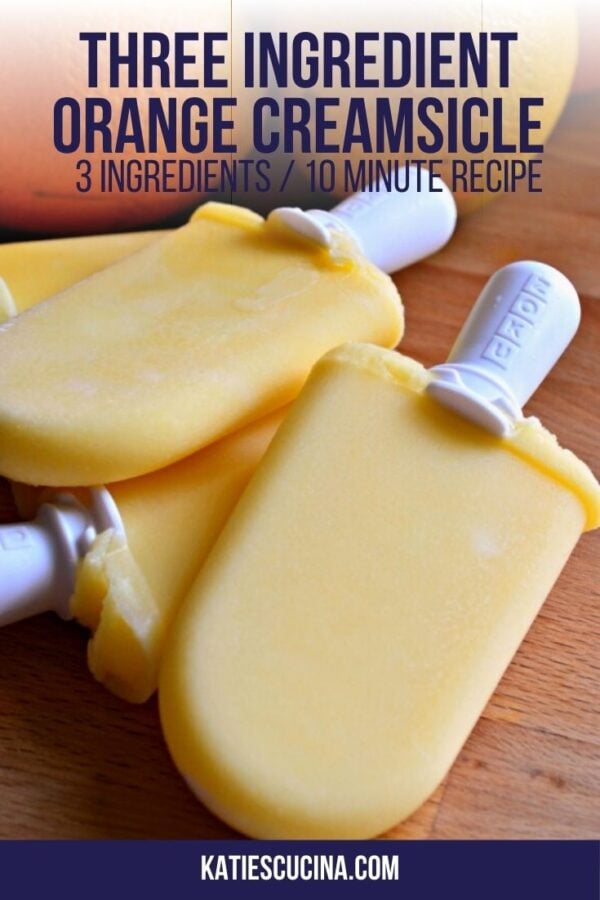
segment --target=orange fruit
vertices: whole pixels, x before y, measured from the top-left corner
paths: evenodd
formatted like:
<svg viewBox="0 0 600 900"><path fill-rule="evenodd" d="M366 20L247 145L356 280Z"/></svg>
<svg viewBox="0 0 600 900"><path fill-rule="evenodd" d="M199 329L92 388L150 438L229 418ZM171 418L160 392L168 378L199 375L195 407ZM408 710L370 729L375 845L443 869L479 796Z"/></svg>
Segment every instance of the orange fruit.
<svg viewBox="0 0 600 900"><path fill-rule="evenodd" d="M197 94L209 103L214 96L229 96L229 89L129 88L126 83L117 88L109 88L106 50L101 50L99 87L89 88L87 82L88 65L87 44L79 40L79 32L119 31L124 50L127 32L160 31L172 36L175 31L227 31L227 5L217 0L201 4L188 0L177 0L157 6L136 0L98 4L61 3L59 11L50 4L22 0L2 16L0 65L0 228L37 232L76 233L125 229L157 221L183 208L196 206L200 193L164 192L151 183L148 190L102 192L99 176L100 160L129 161L134 157L142 160L195 159L195 154L179 152L138 153L129 143L123 154L96 152L59 153L53 143L53 111L56 100L66 96L81 102L85 97L109 99L113 106L113 121L118 115L123 97L138 98L144 125L148 97L177 97L178 103ZM83 157L92 160L92 190L81 194L75 184L85 172L76 170L76 162ZM186 75L202 78L202 46L190 42L185 50L199 54L198 63L187 66Z"/></svg>

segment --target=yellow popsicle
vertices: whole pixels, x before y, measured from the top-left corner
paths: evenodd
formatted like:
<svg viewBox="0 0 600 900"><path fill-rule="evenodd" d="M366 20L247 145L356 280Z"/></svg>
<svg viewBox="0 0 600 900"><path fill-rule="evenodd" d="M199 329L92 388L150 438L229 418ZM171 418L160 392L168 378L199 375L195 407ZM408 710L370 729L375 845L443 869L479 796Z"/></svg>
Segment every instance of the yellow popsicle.
<svg viewBox="0 0 600 900"><path fill-rule="evenodd" d="M163 467L286 404L298 392L313 363L326 350L348 339L362 338L393 347L402 334L402 306L392 280L365 259L352 240L341 232L334 232L331 247L327 249L281 225L239 208L209 202L183 227L5 324L0 330L0 472L18 481L51 485L84 485L117 481Z"/></svg>
<svg viewBox="0 0 600 900"><path fill-rule="evenodd" d="M132 702L144 702L156 689L159 664L166 636L176 613L209 551L277 429L284 414L278 412L171 466L153 473L109 486L125 527L126 542L111 530L101 533L79 566L71 609L75 618L94 632L88 647L88 664L95 678L116 694Z"/></svg>
<svg viewBox="0 0 600 900"><path fill-rule="evenodd" d="M163 235L162 231L141 231L124 234L107 234L70 238L54 238L38 241L21 241L9 244L0 244L0 324L83 279L130 255ZM15 502L23 519L33 518L39 503L40 492L37 488L16 482L12 486Z"/></svg>
<svg viewBox="0 0 600 900"><path fill-rule="evenodd" d="M140 249L163 235L161 231L147 231L134 233L110 234L9 243L0 245L0 324L52 295L80 281ZM23 519L32 518L39 503L40 491L28 485L16 482L11 485L15 501Z"/></svg>
<svg viewBox="0 0 600 900"><path fill-rule="evenodd" d="M63 290L142 248L164 235L161 231L114 234L0 244L0 276L4 281L14 301L14 306L6 305L3 313L22 312L53 294ZM3 318L2 291L0 287L0 322Z"/></svg>
<svg viewBox="0 0 600 900"><path fill-rule="evenodd" d="M534 419L518 420L505 437L495 436L447 409L426 393L434 376L407 357L366 345L347 345L320 360L223 531L178 616L164 658L159 689L162 722L172 758L197 796L232 826L259 838L362 838L379 834L413 812L443 779L582 532L600 524L600 488L590 470Z"/></svg>
<svg viewBox="0 0 600 900"><path fill-rule="evenodd" d="M209 550L281 420L284 412L278 412L171 466L151 474L109 486L125 528L126 541L109 529L101 534L79 565L71 607L72 615L94 632L88 648L89 667L96 678L113 692L133 702L144 702L155 690L159 660L171 620ZM99 270L157 238L154 233L62 239L0 246L0 270L11 290L2 295L8 298L3 313L14 314L44 299L57 286L64 287ZM41 502L53 493L14 482L12 491L23 519L32 518ZM86 492L75 492L85 502Z"/></svg>
<svg viewBox="0 0 600 900"><path fill-rule="evenodd" d="M31 556L32 540L23 542L23 557L20 562L13 549L5 560L3 540L0 533L0 577L4 589L0 596L0 622L4 624L53 608L65 618L73 617L93 632L88 649L88 665L95 678L116 694L132 702L144 702L156 689L158 669L164 643L173 619L209 551L283 418L281 410L167 468L107 487L118 511L125 534L108 524L104 525L71 573L61 554L54 557L52 572L39 577L27 574L33 588L26 592L14 567L20 565L24 573L36 565ZM38 488L33 495L16 485L17 508L30 515L44 503L55 505L65 494ZM86 489L74 489L69 493L86 507L91 503ZM27 528L40 528L37 516L31 525L4 526L22 533ZM75 591L68 587L63 602L64 578L71 581ZM9 586L16 582L18 590L16 597ZM56 592L48 598L48 588ZM58 577L58 588L52 588Z"/></svg>
<svg viewBox="0 0 600 900"><path fill-rule="evenodd" d="M126 257L162 236L162 231L147 231L135 233L112 234L9 243L0 245L0 324L62 290ZM33 518L39 502L40 491L34 487L15 482L12 489L17 508L23 519Z"/></svg>

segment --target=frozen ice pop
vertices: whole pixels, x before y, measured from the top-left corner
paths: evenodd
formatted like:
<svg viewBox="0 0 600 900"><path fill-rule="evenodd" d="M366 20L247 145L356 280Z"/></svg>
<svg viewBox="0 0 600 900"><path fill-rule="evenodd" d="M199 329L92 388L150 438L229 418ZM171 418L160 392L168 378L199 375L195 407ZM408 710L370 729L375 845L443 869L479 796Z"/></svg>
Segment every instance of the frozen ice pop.
<svg viewBox="0 0 600 900"><path fill-rule="evenodd" d="M113 234L10 243L0 245L0 324L43 300L127 256L161 236L163 232L148 232ZM12 487L19 512L25 517L33 517L37 508L39 491L23 484L16 483Z"/></svg>
<svg viewBox="0 0 600 900"><path fill-rule="evenodd" d="M113 692L132 702L144 702L156 688L158 666L166 636L175 613L198 572L208 552L269 443L284 413L278 412L169 467L132 480L113 484L108 489L70 493L45 492L34 522L0 526L0 625L52 609L66 619L75 618L94 633L88 647L88 664L94 676Z"/></svg>
<svg viewBox="0 0 600 900"><path fill-rule="evenodd" d="M161 236L162 232L148 232L113 234L10 243L0 245L0 324L50 296L127 256ZM39 504L40 490L21 483L13 483L12 488L17 508L23 518L33 518Z"/></svg>
<svg viewBox="0 0 600 900"><path fill-rule="evenodd" d="M580 317L576 292L563 275L540 263L516 263L498 272L487 285L446 365L428 371L411 359L374 346L351 344L327 354L316 367L215 545L172 630L163 661L159 689L162 724L173 759L195 794L213 811L241 831L258 838L364 838L381 833L414 811L442 780L582 533L600 523L600 487L589 469L535 419L522 417L519 408L573 335Z"/></svg>
<svg viewBox="0 0 600 900"><path fill-rule="evenodd" d="M5 285L0 284L0 322L4 315L23 311L52 295L129 255L163 236L164 232L156 231L146 231L137 233L115 234L21 242L0 245L0 277Z"/></svg>
<svg viewBox="0 0 600 900"><path fill-rule="evenodd" d="M375 264L381 262L390 272L436 250L448 240L456 220L451 194L438 179L432 192L417 192L413 179L407 192L373 193L346 201L330 213L276 210L266 219L241 208L208 202L196 212L188 224L0 327L0 473L17 481L50 485L89 485L118 481L165 466L284 405L299 391L314 362L327 350L347 340L360 339L394 347L403 332L402 306L393 282Z"/></svg>
<svg viewBox="0 0 600 900"><path fill-rule="evenodd" d="M94 632L88 650L89 667L97 679L117 694L133 702L143 702L155 690L159 659L170 622L209 549L270 440L284 412L278 412L159 472L110 486L110 497L100 501L100 521L90 521L90 511L73 505L73 497L58 498L58 507L63 510L64 528L74 528L75 548L62 547L52 529L62 519L46 508L32 526L21 523L0 531L0 624L53 608L65 618L75 617ZM6 290L5 315L14 314L46 297L56 285L87 276L152 240L152 232L136 235L104 236L22 243L0 247L0 270L6 274L13 291ZM42 502L53 504L56 492L13 482L14 500L23 519L34 519ZM59 566L59 574L40 567L30 553L38 549L49 566ZM84 491L75 492L87 508L92 498ZM91 523L95 535L78 542Z"/></svg>

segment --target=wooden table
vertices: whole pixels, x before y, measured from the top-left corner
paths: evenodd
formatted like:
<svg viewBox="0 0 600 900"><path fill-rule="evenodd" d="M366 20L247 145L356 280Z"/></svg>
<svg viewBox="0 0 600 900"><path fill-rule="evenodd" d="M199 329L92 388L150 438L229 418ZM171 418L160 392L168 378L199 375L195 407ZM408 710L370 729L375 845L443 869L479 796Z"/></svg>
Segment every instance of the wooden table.
<svg viewBox="0 0 600 900"><path fill-rule="evenodd" d="M116 699L94 682L85 669L86 632L47 615L0 631L0 838L230 838L233 833L193 799L171 764L161 737L155 700L136 708ZM599 534L584 536L450 773L435 795L408 821L391 831L388 837L482 838L597 837L600 827L600 659ZM518 258L536 258L561 268L578 285L583 305L583 324L570 350L528 407L568 446L600 472L600 135L600 95L572 99L546 152L543 195L508 195L462 220L453 243L437 257L399 274L397 281L407 308L407 333L402 350L429 365L443 360L472 302L492 270Z"/></svg>

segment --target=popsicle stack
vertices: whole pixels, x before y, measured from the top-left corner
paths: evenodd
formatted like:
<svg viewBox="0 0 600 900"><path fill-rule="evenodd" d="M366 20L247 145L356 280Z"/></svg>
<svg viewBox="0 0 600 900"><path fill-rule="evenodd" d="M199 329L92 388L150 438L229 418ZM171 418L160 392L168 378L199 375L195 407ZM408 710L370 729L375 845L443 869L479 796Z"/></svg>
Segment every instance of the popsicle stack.
<svg viewBox="0 0 600 900"><path fill-rule="evenodd" d="M385 274L440 248L453 231L455 210L445 188L436 192L353 197L329 213L276 210L266 221L245 210L207 203L182 230L158 237L131 236L141 246L107 268L107 245L73 265L70 288L68 259L47 285L65 290L40 304L45 289L18 269L19 247L0 249L5 309L33 307L0 327L0 473L39 490L15 484L15 498L24 516L38 507L36 519L0 529L1 608L6 622L50 607L91 627L89 667L110 689L135 702L150 696L160 676L161 719L173 759L196 795L225 820L253 837L369 837L396 823L426 799L450 766L581 534L600 523L600 487L590 471L535 419L524 419L520 409L565 348L580 322L577 292L551 267L531 262L508 265L488 282L447 362L430 370L392 350L403 332L402 304Z"/></svg>
<svg viewBox="0 0 600 900"><path fill-rule="evenodd" d="M267 221L245 209L208 203L185 226L169 235L126 235L122 247L106 237L0 248L0 266L16 307L27 311L0 328L0 395L0 473L25 484L77 488L108 483L109 494L76 492L77 513L69 497L61 520L60 501L50 513L47 502L29 536L23 523L6 541L0 622L54 607L65 619L74 616L95 632L87 653L92 673L112 690L131 701L143 701L155 690L161 649L173 615L281 419L280 409L298 392L318 356L345 340L360 338L394 347L403 332L403 309L395 285L382 269L392 271L438 249L449 239L455 225L455 203L440 180L425 196L409 185L404 192L369 194L345 201L329 213L277 209ZM18 485L15 494L23 513L32 512L31 492ZM35 257L47 280L30 278ZM65 289L45 302L33 305L58 286ZM114 264L105 268L112 251Z"/></svg>
<svg viewBox="0 0 600 900"><path fill-rule="evenodd" d="M58 497L56 491L17 482L12 483L13 499L23 520L13 526L0 526L0 625L51 609L66 619L75 618L94 632L88 647L88 664L94 676L116 694L132 702L144 702L156 689L158 666L168 627L211 545L261 457L284 414L278 411L172 466L91 493L80 489ZM161 237L149 232L120 236L122 243L113 236L55 240L0 247L0 269L5 275L6 311L21 312L49 296L56 287L67 287ZM68 527L75 499L78 519L72 534ZM65 536L75 545L88 528L88 541L77 546L65 546ZM68 519L56 519L62 509Z"/></svg>

